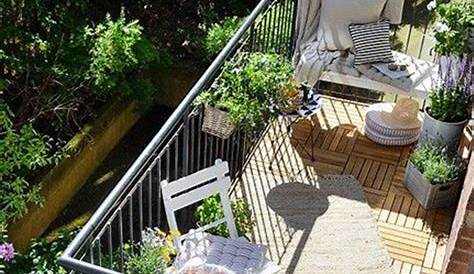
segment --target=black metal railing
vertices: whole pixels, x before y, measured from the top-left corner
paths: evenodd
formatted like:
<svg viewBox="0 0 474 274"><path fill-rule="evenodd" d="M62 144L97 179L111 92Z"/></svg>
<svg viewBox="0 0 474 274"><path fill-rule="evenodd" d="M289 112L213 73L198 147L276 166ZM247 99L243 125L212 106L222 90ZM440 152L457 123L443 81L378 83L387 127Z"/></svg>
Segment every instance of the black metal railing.
<svg viewBox="0 0 474 274"><path fill-rule="evenodd" d="M262 0L242 24L237 32L186 96L152 140L126 173L66 250L60 259L60 263L72 271L87 273L119 273L124 271L124 256L121 246L126 243L140 242L141 232L147 227L158 227L166 229L166 225L159 184L163 180L171 181L213 164L215 159L220 158L229 162L231 178L237 178L244 167L252 152L253 146L265 130L251 134L238 131L228 139L224 140L208 135L200 130L203 117L201 107L194 104L196 97L211 86L218 78L227 61L235 59L243 52L275 52L291 58L293 51L294 24L296 17L296 0ZM419 50L415 49L421 57L425 45L423 36ZM182 212L178 218L189 219L189 212ZM413 48L413 43L406 42L406 52ZM412 29L408 29L407 41L410 41ZM411 5L405 8L412 9Z"/></svg>
<svg viewBox="0 0 474 274"><path fill-rule="evenodd" d="M179 105L161 129L119 182L66 250L59 262L70 270L86 273L119 273L124 271L124 255L121 246L126 243L140 242L141 232L147 227L166 227L166 223L163 219L164 213L159 184L163 180L174 180L198 170L212 165L217 157L229 161L231 178L236 178L247 160L255 140L259 138L260 132L249 134L238 131L225 141L200 131L202 120L202 107L192 104L197 96L211 86L219 76L226 62L235 58L242 52L274 52L290 57L292 50L292 34L294 27L294 15L295 5L293 0L262 0L244 22L241 27ZM178 218L187 219L190 212L183 212Z"/></svg>

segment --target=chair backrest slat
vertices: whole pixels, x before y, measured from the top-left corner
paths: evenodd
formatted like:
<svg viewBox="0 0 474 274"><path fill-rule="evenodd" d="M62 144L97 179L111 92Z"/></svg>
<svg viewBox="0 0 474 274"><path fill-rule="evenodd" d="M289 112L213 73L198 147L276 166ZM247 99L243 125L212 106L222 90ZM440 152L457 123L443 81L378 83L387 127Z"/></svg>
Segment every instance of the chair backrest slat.
<svg viewBox="0 0 474 274"><path fill-rule="evenodd" d="M176 211L183 208L200 201L206 198L215 194L223 192L224 193L229 189L230 185L230 178L226 177L226 178L207 184L175 197L169 200L169 207L174 211Z"/></svg>
<svg viewBox="0 0 474 274"><path fill-rule="evenodd" d="M224 178L228 172L228 163L220 161L218 164L217 160L215 165L208 168L204 169L185 177L179 179L167 184L166 188L161 189L166 192L165 195L175 195L179 193L195 187L205 182L208 182L213 179Z"/></svg>
<svg viewBox="0 0 474 274"><path fill-rule="evenodd" d="M175 213L176 211L216 194L219 194L224 214L224 219L227 225L229 231L230 237L236 239L238 235L231 208L230 200L228 196L228 192L231 185L231 181L228 175L229 170L227 162L222 162L219 158L213 166L172 182L162 181L161 185L164 205L170 230L178 230ZM224 221L218 220L198 230L200 231L205 230L220 225ZM174 240L178 253L181 248L181 239L185 238L187 234L182 235L184 236L174 238Z"/></svg>

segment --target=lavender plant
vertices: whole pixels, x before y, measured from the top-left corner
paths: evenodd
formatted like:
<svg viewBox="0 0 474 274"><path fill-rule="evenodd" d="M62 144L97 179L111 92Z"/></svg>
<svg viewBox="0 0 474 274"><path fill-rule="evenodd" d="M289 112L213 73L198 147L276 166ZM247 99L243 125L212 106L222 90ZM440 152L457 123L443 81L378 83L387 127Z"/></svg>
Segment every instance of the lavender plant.
<svg viewBox="0 0 474 274"><path fill-rule="evenodd" d="M468 110L470 97L473 95L473 83L470 60L467 58L458 59L454 57L447 57L446 64L440 64L440 68L438 78L438 83L435 83L436 86L430 95L429 105L427 111L431 116L437 120L444 122L460 122L466 120L469 114Z"/></svg>

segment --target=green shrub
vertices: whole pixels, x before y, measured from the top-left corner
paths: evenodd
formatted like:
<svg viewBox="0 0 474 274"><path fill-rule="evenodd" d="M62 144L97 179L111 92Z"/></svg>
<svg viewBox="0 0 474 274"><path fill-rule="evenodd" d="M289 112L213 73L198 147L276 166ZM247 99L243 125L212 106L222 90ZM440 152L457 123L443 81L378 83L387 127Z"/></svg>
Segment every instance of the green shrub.
<svg viewBox="0 0 474 274"><path fill-rule="evenodd" d="M469 28L472 27L472 23L474 20L474 2L469 0L451 1L444 3L444 1L437 0L433 2L435 7L436 17L436 21L433 27L433 31L436 42L434 48L435 52L441 55L446 55L444 56L453 55L460 56L469 52L469 42L468 38Z"/></svg>
<svg viewBox="0 0 474 274"><path fill-rule="evenodd" d="M92 80L94 92L100 96L106 98L116 95L133 98L146 106L152 103L155 90L149 79L143 77L143 72L150 64L162 61L165 57L161 58L160 54L150 41L146 39L142 33L142 29L137 20L128 22L122 12L120 17L114 22L108 15L105 22L96 26L95 28L87 27L85 31L87 39L91 40L92 46L90 51L91 59L90 65L88 71L88 78Z"/></svg>
<svg viewBox="0 0 474 274"><path fill-rule="evenodd" d="M293 73L293 67L289 61L284 57L276 54L252 53L244 53L235 61L227 63L221 76L214 87L200 95L197 102L211 105L227 111L232 122L243 130L250 131L261 126L270 113L270 104L275 101L277 92L286 83Z"/></svg>
<svg viewBox="0 0 474 274"><path fill-rule="evenodd" d="M224 216L223 208L218 195L214 195L204 200L202 204L195 210L195 215L199 222L202 226L206 225L223 218ZM253 227L254 223L251 216L251 212L249 207L247 203L242 199L238 199L231 202L231 206L237 230L239 236L244 236L249 233L250 233ZM212 234L227 237L229 236L229 232L226 224L221 224L216 227L209 230L208 232Z"/></svg>
<svg viewBox="0 0 474 274"><path fill-rule="evenodd" d="M58 232L50 238L43 238L33 241L24 252L17 253L14 260L8 266L9 273L14 274L52 274L50 273L59 274L69 273L64 268L59 265L57 261L63 252L75 236L77 232L76 230L72 231L63 230Z"/></svg>
<svg viewBox="0 0 474 274"><path fill-rule="evenodd" d="M2 160L0 163L0 223L7 223L23 216L27 211L27 206L29 203L37 205L41 203L42 199L39 193L39 186L30 184L29 180L33 172L53 162L54 157L49 156L50 148L50 141L48 137L37 133L33 128L31 124L26 124L17 129L13 127L12 120L14 116L6 104L0 102L0 155L2 155Z"/></svg>
<svg viewBox="0 0 474 274"><path fill-rule="evenodd" d="M234 16L225 18L222 22L212 24L206 34L204 41L204 49L205 47L207 57L210 59L214 58L224 47L231 38L237 31L242 21L242 19Z"/></svg>
<svg viewBox="0 0 474 274"><path fill-rule="evenodd" d="M434 145L428 143L417 149L412 155L410 159L414 165L432 185L443 184L460 179L464 176L466 168L464 163L455 157L443 153L443 149Z"/></svg>

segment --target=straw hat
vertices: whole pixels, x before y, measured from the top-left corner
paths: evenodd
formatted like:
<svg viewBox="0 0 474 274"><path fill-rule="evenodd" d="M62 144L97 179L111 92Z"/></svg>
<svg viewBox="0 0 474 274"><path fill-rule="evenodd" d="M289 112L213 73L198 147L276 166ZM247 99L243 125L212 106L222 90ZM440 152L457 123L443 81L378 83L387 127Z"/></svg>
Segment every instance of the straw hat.
<svg viewBox="0 0 474 274"><path fill-rule="evenodd" d="M386 125L393 128L402 129L412 129L421 127L421 123L419 119L419 105L417 101L407 98L401 98L395 105L391 111L382 110L381 116Z"/></svg>

